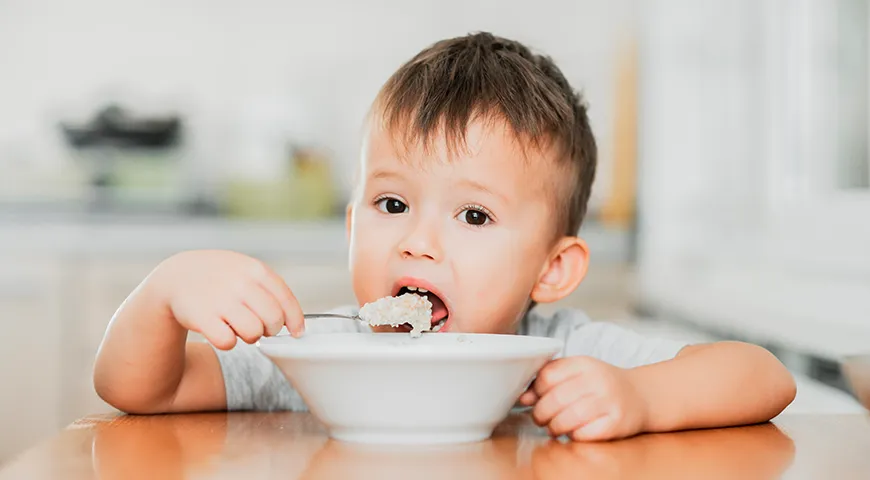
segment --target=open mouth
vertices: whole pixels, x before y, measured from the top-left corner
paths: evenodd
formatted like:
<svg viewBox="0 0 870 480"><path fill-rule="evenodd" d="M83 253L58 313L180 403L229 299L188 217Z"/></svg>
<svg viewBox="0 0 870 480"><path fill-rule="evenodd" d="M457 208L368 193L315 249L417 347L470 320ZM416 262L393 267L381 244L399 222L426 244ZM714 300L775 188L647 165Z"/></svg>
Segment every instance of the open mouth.
<svg viewBox="0 0 870 480"><path fill-rule="evenodd" d="M432 305L431 331L436 332L441 331L447 323L449 316L449 310L445 302L434 292L429 288L414 284L420 282L409 282L400 286L393 296L400 296L406 294L411 294L425 297ZM407 324L401 327L411 329Z"/></svg>

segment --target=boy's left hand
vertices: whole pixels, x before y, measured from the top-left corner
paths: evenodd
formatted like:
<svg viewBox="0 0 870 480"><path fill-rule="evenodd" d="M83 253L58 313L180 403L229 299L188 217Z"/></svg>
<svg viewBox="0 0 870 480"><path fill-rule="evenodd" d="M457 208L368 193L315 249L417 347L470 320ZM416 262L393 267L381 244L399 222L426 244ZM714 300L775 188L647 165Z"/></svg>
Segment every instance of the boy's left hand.
<svg viewBox="0 0 870 480"><path fill-rule="evenodd" d="M568 357L555 360L543 367L532 385L519 399L521 404L528 406L534 405L532 415L538 425L547 427L553 436L566 435L577 441L594 440L607 440L628 437L642 432L647 421L648 409L647 402L637 390L628 371L590 357Z"/></svg>

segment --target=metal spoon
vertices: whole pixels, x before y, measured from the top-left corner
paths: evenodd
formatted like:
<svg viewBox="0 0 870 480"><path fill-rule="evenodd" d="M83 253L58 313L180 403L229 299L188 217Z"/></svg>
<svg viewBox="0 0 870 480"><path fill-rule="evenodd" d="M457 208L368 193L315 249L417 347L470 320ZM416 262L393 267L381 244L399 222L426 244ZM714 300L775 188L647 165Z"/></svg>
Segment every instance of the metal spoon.
<svg viewBox="0 0 870 480"><path fill-rule="evenodd" d="M347 315L331 313L314 313L312 314L304 314L304 319L327 318L338 318L361 321L365 323L369 323L358 315Z"/></svg>
<svg viewBox="0 0 870 480"><path fill-rule="evenodd" d="M312 314L304 314L304 319L329 318L337 318L353 320L359 321L369 326L372 326L368 321L358 315L347 315L331 313L314 313ZM422 333L430 332L430 330L423 330Z"/></svg>

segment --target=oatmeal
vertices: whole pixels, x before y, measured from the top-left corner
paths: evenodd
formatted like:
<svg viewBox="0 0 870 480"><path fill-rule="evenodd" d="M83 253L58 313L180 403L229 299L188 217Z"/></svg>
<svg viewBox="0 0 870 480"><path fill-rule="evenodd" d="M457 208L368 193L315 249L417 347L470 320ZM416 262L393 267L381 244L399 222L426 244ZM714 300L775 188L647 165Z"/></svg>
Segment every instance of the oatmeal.
<svg viewBox="0 0 870 480"><path fill-rule="evenodd" d="M385 297L373 302L365 304L359 311L359 316L373 326L383 325L398 326L409 323L412 329L410 333L411 337L419 337L423 331L431 330L432 305L426 297L407 293L397 297Z"/></svg>

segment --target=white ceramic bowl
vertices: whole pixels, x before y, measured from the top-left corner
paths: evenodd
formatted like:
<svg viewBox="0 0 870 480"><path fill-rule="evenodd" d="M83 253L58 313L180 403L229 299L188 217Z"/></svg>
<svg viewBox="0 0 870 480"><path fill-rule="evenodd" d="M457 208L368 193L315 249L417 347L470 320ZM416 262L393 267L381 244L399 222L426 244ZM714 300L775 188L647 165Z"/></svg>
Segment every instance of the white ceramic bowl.
<svg viewBox="0 0 870 480"><path fill-rule="evenodd" d="M401 445L458 443L484 440L490 436L495 426L503 420L540 368L562 348L562 343L550 338L508 335L441 333L412 338L407 333L348 333L344 334L310 334L297 339L287 336L264 338L258 342L259 349L278 366L301 396L313 414L326 425L331 436L342 441Z"/></svg>

